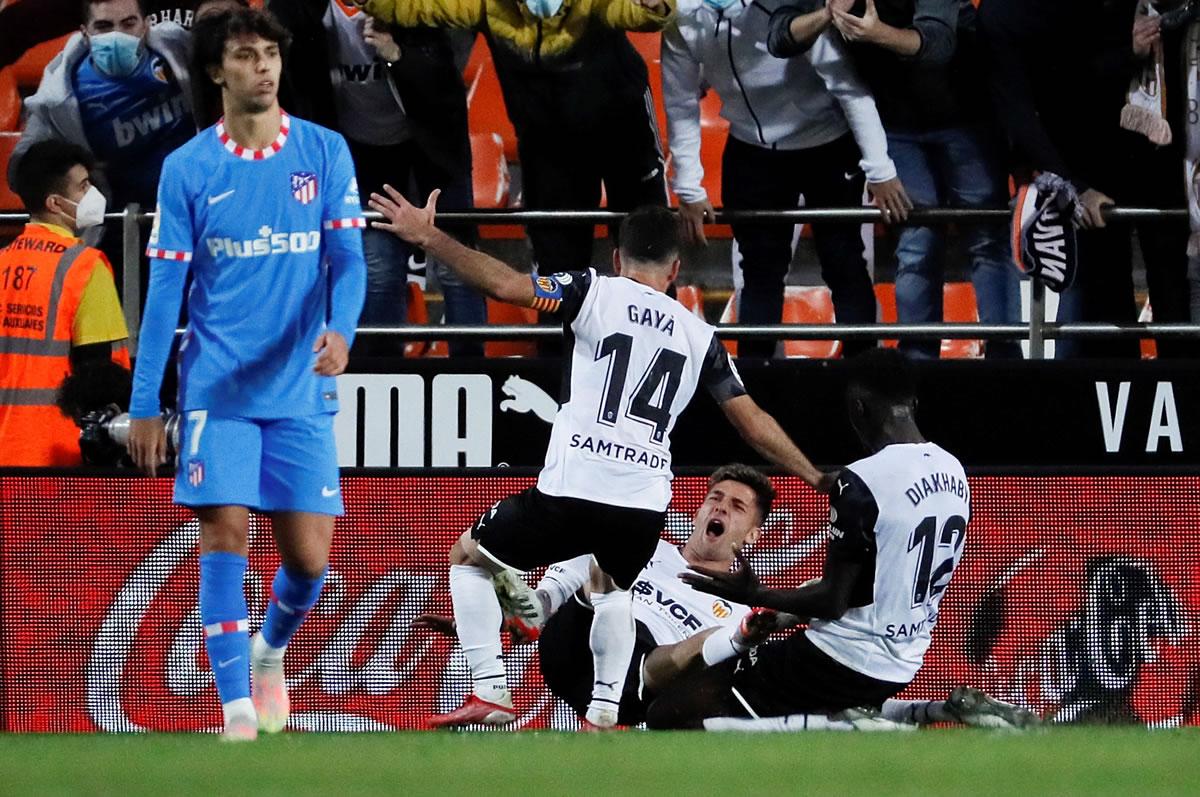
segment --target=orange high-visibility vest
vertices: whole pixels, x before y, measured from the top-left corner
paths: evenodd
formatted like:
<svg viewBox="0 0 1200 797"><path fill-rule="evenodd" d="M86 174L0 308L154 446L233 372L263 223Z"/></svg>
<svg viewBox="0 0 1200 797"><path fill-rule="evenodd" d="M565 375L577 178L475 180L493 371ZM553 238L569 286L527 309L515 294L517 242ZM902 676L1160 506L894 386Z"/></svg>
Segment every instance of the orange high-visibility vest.
<svg viewBox="0 0 1200 797"><path fill-rule="evenodd" d="M84 291L95 267L109 268L102 252L37 224L30 224L10 246L0 251L0 466L71 466L80 464L79 429L55 407L56 390L70 370L73 325Z"/></svg>

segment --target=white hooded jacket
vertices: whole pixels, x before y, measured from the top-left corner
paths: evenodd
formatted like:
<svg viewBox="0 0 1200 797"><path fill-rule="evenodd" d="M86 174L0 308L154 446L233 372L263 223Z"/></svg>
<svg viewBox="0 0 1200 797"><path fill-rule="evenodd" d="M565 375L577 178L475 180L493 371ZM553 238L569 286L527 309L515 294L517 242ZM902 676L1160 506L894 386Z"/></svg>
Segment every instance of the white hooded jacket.
<svg viewBox="0 0 1200 797"><path fill-rule="evenodd" d="M782 4L781 0L736 0L728 9L716 10L701 0L681 0L675 21L664 32L662 42L662 70L670 149L673 163L672 188L682 201L697 202L706 199L700 155L701 132L699 102L704 85L712 88L722 100L721 116L730 122L730 135L746 144L780 150L809 149L830 143L851 131L863 155L860 164L869 182L876 183L896 178L896 167L888 156L886 138L872 95L857 75L835 31L824 32L805 55L787 59L776 58L767 51L768 25L772 12Z"/></svg>

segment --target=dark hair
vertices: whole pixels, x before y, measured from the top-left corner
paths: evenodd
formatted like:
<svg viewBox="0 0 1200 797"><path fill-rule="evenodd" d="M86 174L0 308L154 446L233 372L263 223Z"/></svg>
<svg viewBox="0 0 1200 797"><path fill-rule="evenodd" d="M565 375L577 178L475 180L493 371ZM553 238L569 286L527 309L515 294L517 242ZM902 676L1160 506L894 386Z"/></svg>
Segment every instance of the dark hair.
<svg viewBox="0 0 1200 797"><path fill-rule="evenodd" d="M755 468L741 463L731 463L720 467L710 476L708 485L710 489L718 483L724 481L734 481L745 485L754 491L758 508L760 513L760 523L766 520L770 512L773 501L776 496L776 492L769 480L762 472Z"/></svg>
<svg viewBox="0 0 1200 797"><path fill-rule="evenodd" d="M681 246L679 223L675 214L663 206L641 206L627 215L620 226L618 237L621 258L641 263L668 265L679 257Z"/></svg>
<svg viewBox="0 0 1200 797"><path fill-rule="evenodd" d="M82 5L82 16L85 23L90 22L92 18L91 10L93 6L106 2L112 2L115 0L83 0ZM148 16L147 0L137 0L137 4L139 12L142 17Z"/></svg>
<svg viewBox="0 0 1200 797"><path fill-rule="evenodd" d="M190 69L193 91L193 114L200 126L214 123L220 115L221 103L220 90L209 76L208 68L222 65L225 48L229 39L244 36L255 36L277 43L284 56L292 38L289 33L268 11L247 7L240 7L221 10L196 19L191 32L191 46Z"/></svg>
<svg viewBox="0 0 1200 797"><path fill-rule="evenodd" d="M48 195L65 192L68 172L76 165L81 165L90 172L94 167L94 159L85 149L78 145L55 139L50 139L33 144L20 158L15 168L13 188L21 199L25 209L31 213L42 212Z"/></svg>
<svg viewBox="0 0 1200 797"><path fill-rule="evenodd" d="M866 351L850 359L848 388L861 390L882 401L892 405L910 404L916 398L917 386L914 368L908 357L895 348L874 348Z"/></svg>

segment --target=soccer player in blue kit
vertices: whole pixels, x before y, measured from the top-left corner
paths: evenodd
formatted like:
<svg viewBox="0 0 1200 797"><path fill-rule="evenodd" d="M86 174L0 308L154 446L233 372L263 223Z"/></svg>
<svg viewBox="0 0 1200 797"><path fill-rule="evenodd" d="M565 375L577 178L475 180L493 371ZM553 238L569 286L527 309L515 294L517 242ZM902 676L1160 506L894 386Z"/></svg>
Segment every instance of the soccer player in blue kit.
<svg viewBox="0 0 1200 797"><path fill-rule="evenodd" d="M194 28L194 75L220 86L226 116L166 158L159 189L158 214L146 253L153 261L131 407L130 452L136 464L151 474L165 461L166 441L158 395L189 270L188 325L180 347L178 409L183 418L174 489L175 502L192 508L200 523L200 610L207 651L223 709L225 739L247 740L284 729L289 709L282 659L287 644L319 596L327 567L335 519L342 511L332 419L338 409L335 376L344 370L366 290L361 234L364 222L348 146L340 135L283 113L276 98L287 34L266 12L238 8L201 19ZM261 631L249 639L244 585L250 509L269 514L281 559Z"/></svg>

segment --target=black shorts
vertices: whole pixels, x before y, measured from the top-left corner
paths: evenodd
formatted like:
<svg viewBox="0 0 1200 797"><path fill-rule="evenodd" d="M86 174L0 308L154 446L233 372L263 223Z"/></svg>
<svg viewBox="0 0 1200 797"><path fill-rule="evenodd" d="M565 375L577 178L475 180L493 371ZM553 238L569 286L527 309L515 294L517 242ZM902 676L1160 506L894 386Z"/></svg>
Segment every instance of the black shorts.
<svg viewBox="0 0 1200 797"><path fill-rule="evenodd" d="M880 708L885 700L900 692L908 684L882 681L856 671L836 661L814 645L803 631L797 631L784 640L763 644L735 661L729 676L731 690L739 703L758 716L780 716L794 714L829 714L849 708L864 707Z"/></svg>
<svg viewBox="0 0 1200 797"><path fill-rule="evenodd" d="M568 704L581 716L585 714L593 693L594 679L593 659L589 639L594 612L575 597L565 603L546 623L538 639L539 664L544 682L551 692ZM657 645L645 625L635 620L636 636L634 651L627 673L618 713L618 724L631 726L644 722L648 697L642 687L641 669L645 658Z"/></svg>
<svg viewBox="0 0 1200 797"><path fill-rule="evenodd" d="M653 555L665 523L665 512L620 507L574 498L547 496L533 487L511 496L497 503L483 514L471 530L471 536L490 557L505 565L523 571L588 554L594 555L601 569L612 578L621 589L628 590Z"/></svg>

